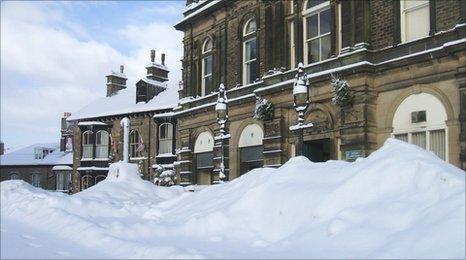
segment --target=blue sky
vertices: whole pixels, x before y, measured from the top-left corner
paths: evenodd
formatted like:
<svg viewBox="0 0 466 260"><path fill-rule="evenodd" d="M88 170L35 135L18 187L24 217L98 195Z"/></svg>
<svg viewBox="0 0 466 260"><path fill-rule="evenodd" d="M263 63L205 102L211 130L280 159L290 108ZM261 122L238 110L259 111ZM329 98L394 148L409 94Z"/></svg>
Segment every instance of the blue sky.
<svg viewBox="0 0 466 260"><path fill-rule="evenodd" d="M105 75L114 70L118 70L120 64L124 64L129 85L133 86L136 81L145 75L145 65L149 60L150 49L156 49L158 60L163 51L167 56L167 64L170 68L170 84L177 84L181 77L182 33L175 30L172 26L182 17L185 1L108 1L30 2L8 1L1 3L1 138L7 148L13 149L34 143L59 141L60 118L63 113L76 111L94 99L106 95Z"/></svg>

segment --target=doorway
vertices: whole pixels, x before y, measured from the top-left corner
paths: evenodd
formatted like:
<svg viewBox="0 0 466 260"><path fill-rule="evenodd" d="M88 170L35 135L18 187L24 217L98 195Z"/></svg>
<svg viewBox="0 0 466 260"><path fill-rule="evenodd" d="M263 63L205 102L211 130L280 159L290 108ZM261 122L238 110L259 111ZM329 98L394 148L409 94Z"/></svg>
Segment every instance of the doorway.
<svg viewBox="0 0 466 260"><path fill-rule="evenodd" d="M303 155L313 162L324 162L331 159L331 142L329 138L325 138L327 139L322 139L309 141L305 141L304 144L303 151Z"/></svg>

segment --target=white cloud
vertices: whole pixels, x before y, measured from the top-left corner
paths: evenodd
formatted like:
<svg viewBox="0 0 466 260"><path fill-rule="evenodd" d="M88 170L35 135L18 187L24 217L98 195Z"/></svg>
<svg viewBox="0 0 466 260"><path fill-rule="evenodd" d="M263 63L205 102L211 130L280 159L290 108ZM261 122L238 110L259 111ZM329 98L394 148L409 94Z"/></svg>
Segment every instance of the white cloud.
<svg viewBox="0 0 466 260"><path fill-rule="evenodd" d="M59 120L64 111L74 112L93 99L106 95L105 75L118 68L118 64L125 64L127 76L131 85L139 78L145 75L145 66L149 60L149 50L153 48L157 50L158 60L162 51L167 54L167 64L171 70L170 83L176 83L180 78L181 41L183 37L169 24L156 22L142 25L130 24L114 34L123 41L131 42L132 50L128 53L122 53L105 42L98 42L93 39L83 26L68 20L59 7L47 8L35 3L3 2L1 11L1 139L9 146L24 145L31 142L57 141L59 134Z"/></svg>

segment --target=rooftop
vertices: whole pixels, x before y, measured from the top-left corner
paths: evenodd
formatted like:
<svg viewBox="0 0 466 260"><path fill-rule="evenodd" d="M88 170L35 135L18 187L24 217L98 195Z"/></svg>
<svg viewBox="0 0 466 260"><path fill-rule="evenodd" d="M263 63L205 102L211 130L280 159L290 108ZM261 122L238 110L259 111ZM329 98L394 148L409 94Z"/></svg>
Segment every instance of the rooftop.
<svg viewBox="0 0 466 260"><path fill-rule="evenodd" d="M73 152L64 152L60 151L60 147L58 143L40 143L32 145L26 147L15 150L3 155L0 155L0 166L12 166L19 165L17 166L38 165L72 165L73 161ZM52 152L48 154L42 159L35 159L35 148L43 148L53 150Z"/></svg>

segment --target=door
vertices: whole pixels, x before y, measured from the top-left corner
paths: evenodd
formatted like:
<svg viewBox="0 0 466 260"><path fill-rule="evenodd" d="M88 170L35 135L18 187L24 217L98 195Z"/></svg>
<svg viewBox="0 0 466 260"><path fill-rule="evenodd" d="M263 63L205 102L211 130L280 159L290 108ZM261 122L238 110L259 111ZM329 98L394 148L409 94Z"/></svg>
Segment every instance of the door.
<svg viewBox="0 0 466 260"><path fill-rule="evenodd" d="M320 140L305 141L304 144L303 155L305 156L313 162L324 162L331 159L330 143L330 139L318 139Z"/></svg>

